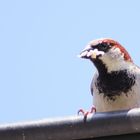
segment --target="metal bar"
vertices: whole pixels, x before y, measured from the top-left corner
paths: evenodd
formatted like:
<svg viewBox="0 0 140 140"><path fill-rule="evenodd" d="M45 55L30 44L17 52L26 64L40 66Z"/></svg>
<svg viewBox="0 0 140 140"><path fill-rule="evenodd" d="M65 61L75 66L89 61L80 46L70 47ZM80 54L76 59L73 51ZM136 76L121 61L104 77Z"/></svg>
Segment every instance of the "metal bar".
<svg viewBox="0 0 140 140"><path fill-rule="evenodd" d="M0 125L0 140L65 140L76 139L93 138L107 136L118 135L136 133L140 133L140 109L133 109L131 110L121 111L115 112L97 113L94 115L89 115L85 120L83 116L75 116L63 118L49 119L47 119L36 121L17 123L12 124Z"/></svg>

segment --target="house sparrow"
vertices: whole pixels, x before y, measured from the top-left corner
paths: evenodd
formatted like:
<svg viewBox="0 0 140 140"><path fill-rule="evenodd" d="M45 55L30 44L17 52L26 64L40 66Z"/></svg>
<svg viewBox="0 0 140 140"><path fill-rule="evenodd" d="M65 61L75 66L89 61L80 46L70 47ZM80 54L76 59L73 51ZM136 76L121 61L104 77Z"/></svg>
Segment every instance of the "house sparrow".
<svg viewBox="0 0 140 140"><path fill-rule="evenodd" d="M93 96L93 104L96 106L91 109L91 112L87 112L85 113L82 109L78 111L86 115L95 111L100 112L114 111L121 110L129 109L133 108L140 107L140 68L134 64L129 54L123 46L116 41L112 39L107 38L103 38L103 39L92 40L80 54L79 57L83 58L88 59L93 63L97 70L97 71L94 75L91 85L91 92Z"/></svg>

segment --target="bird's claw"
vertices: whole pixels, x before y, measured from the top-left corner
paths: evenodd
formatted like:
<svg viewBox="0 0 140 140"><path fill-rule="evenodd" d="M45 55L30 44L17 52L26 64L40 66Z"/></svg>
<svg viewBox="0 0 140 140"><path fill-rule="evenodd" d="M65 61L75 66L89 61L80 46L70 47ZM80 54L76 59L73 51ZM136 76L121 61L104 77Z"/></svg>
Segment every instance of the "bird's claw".
<svg viewBox="0 0 140 140"><path fill-rule="evenodd" d="M93 106L90 111L85 111L82 109L81 108L78 112L78 115L82 114L84 117L84 118L88 118L86 117L90 114L92 114L96 113L96 108L97 107Z"/></svg>

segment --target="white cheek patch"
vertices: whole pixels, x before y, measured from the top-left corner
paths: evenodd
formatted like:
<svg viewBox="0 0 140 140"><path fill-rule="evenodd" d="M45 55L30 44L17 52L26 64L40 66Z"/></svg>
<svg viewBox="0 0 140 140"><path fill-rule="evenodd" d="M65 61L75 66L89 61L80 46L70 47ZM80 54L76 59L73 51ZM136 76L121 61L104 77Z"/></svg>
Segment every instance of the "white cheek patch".
<svg viewBox="0 0 140 140"><path fill-rule="evenodd" d="M106 66L107 67L107 71L109 72L121 70L125 69L129 66L128 65L126 61L124 61L124 54L119 50L121 49L117 48L113 47L115 48L111 48L109 52L108 51L105 55L104 54L102 58L101 56L100 58Z"/></svg>
<svg viewBox="0 0 140 140"><path fill-rule="evenodd" d="M120 58L120 60L124 59L124 54L122 53L121 52L119 48L113 48L111 52L110 51L112 58L119 60Z"/></svg>

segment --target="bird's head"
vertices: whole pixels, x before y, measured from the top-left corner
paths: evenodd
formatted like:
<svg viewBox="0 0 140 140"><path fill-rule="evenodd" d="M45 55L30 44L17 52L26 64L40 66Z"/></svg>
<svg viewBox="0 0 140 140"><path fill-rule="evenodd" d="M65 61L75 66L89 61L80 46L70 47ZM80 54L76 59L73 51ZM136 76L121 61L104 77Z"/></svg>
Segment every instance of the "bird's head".
<svg viewBox="0 0 140 140"><path fill-rule="evenodd" d="M92 61L100 73L101 72L103 71L110 72L125 69L128 64L132 63L132 60L129 54L123 46L116 41L115 41L112 39L106 38L102 38L104 39L99 39L91 41L86 47L80 54L79 57L89 59Z"/></svg>

